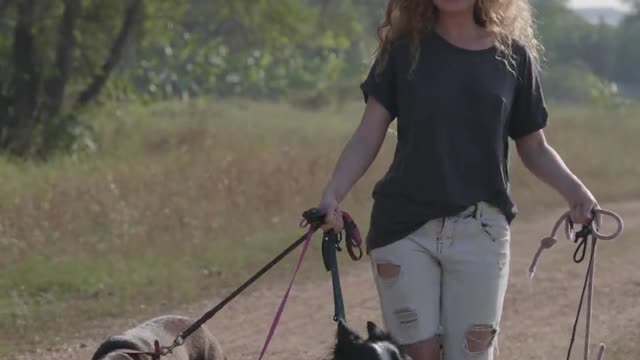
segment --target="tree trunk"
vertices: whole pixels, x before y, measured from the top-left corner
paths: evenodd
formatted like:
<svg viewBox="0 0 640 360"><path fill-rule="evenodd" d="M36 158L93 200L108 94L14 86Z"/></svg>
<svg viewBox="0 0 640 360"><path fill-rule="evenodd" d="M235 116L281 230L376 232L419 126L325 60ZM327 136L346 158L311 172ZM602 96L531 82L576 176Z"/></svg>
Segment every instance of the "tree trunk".
<svg viewBox="0 0 640 360"><path fill-rule="evenodd" d="M70 74L76 42L74 32L81 8L80 0L64 0L65 6L58 33L58 39L55 61L55 73L44 82L44 89L46 98L45 115L48 120L55 117L59 112L63 104L65 90Z"/></svg>
<svg viewBox="0 0 640 360"><path fill-rule="evenodd" d="M1 0L0 3L0 17L2 17L11 3L12 0Z"/></svg>
<svg viewBox="0 0 640 360"><path fill-rule="evenodd" d="M131 4L127 7L120 30L112 45L111 49L107 58L97 73L93 75L92 79L86 89L81 92L76 102L76 108L80 108L85 106L95 98L97 97L104 86L110 75L115 68L122 56L129 35L133 29L137 19L139 18L142 8L142 0L132 0Z"/></svg>
<svg viewBox="0 0 640 360"><path fill-rule="evenodd" d="M21 0L18 5L18 19L14 29L13 59L15 72L8 95L10 104L7 110L7 115L2 126L3 130L1 147L8 148L17 155L22 155L29 150L29 141L35 120L38 96L40 88L40 73L36 53L34 36L32 30L34 24L35 0Z"/></svg>
<svg viewBox="0 0 640 360"><path fill-rule="evenodd" d="M44 105L41 113L38 118L42 123L42 131L39 145L37 149L37 154L41 159L45 159L52 154L61 143L68 142L69 138L68 131L70 114L60 114L64 102L66 86L69 80L73 59L73 55L76 45L76 39L74 33L81 10L81 0L64 0L64 9L59 27L54 64L54 72L44 83Z"/></svg>

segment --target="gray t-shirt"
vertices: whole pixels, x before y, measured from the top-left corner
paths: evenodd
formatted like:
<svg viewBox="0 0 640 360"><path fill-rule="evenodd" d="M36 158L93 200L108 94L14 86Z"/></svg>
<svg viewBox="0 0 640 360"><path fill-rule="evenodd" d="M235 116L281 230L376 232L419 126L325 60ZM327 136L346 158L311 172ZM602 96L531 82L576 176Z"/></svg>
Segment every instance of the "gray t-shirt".
<svg viewBox="0 0 640 360"><path fill-rule="evenodd" d="M548 116L537 69L528 50L518 42L512 43L516 66L511 72L505 62L498 57L497 47L480 50L468 50L455 46L435 32L429 32L422 37L420 56L411 78L408 74L413 60L408 39L399 39L392 46L383 70L377 75L375 62L361 88L366 102L373 95L397 121L397 144L392 164L383 178L378 181L373 190L374 203L371 216L371 225L367 238L368 250L387 245L405 237L432 219L455 215L475 203L485 201L499 208L511 224L517 212L509 194L508 138L516 139L546 127Z"/></svg>

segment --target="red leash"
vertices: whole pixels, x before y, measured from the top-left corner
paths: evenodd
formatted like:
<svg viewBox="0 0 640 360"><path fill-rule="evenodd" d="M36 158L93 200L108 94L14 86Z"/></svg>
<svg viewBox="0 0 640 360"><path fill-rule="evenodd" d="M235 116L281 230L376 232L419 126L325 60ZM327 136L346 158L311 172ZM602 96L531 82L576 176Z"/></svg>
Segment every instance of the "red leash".
<svg viewBox="0 0 640 360"><path fill-rule="evenodd" d="M349 254L352 260L357 261L361 259L363 254L362 249L362 238L359 230L357 226L351 216L346 212L342 211L343 222L344 224L344 229L346 237L346 247ZM358 254L355 253L354 249L358 249Z"/></svg>

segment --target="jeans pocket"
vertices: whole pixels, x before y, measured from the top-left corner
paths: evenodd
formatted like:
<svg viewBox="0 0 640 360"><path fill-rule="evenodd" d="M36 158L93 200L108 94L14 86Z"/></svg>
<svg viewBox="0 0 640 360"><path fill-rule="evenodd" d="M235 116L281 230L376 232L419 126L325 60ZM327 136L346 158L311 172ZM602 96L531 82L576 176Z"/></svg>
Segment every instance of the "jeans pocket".
<svg viewBox="0 0 640 360"><path fill-rule="evenodd" d="M488 238L494 243L507 244L510 242L510 234L511 236L510 226L504 215L496 210L492 209L489 211L484 211L477 217L477 224Z"/></svg>

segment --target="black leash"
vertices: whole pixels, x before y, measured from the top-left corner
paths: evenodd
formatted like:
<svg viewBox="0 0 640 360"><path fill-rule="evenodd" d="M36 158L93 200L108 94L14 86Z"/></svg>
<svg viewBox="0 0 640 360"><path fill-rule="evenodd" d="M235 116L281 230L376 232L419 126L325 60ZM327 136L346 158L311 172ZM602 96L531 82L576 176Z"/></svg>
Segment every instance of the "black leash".
<svg viewBox="0 0 640 360"><path fill-rule="evenodd" d="M179 338L185 339L196 331L205 323L213 317L219 311L252 284L266 273L274 266L305 241L307 235L305 234L298 239L268 263L249 279L224 299L217 305L206 313L181 334Z"/></svg>
<svg viewBox="0 0 640 360"><path fill-rule="evenodd" d="M578 244L573 257L574 262L578 264L582 262L585 258L588 245L588 241L590 237L592 243L588 266L586 272L575 320L574 321L570 342L567 354L567 360L570 360L573 345L575 341L580 314L581 314L585 296L588 285L591 280L591 274L592 274L596 251L597 238L593 236L592 225L583 225L580 231L576 232L574 242ZM573 227L572 222L569 226Z"/></svg>
<svg viewBox="0 0 640 360"><path fill-rule="evenodd" d="M339 245L340 239L340 235L332 231L323 233L322 252L325 269L331 273L333 291L334 309L334 315L333 320L337 321L341 319L346 321L346 317L340 281L337 257L337 252L342 250Z"/></svg>
<svg viewBox="0 0 640 360"><path fill-rule="evenodd" d="M208 311L174 339L172 345L162 347L155 340L153 352L133 351L127 353L131 355L148 355L154 360L158 360L162 357L172 352L175 348L183 345L186 339L194 333L229 303L293 251L311 237L320 227L324 223L325 211L313 207L302 214L303 219L300 226L304 227L309 226L309 230L264 266L256 273L214 307ZM332 276L335 310L334 320L344 319L345 314L339 276L336 252L341 250L339 244L342 237L342 232L329 231L324 232L322 249L324 265L327 270L332 272ZM361 238L357 226L348 213L342 212L347 249L352 259L358 260L362 257ZM353 249L359 249L358 253Z"/></svg>
<svg viewBox="0 0 640 360"><path fill-rule="evenodd" d="M342 232L337 233L332 230L323 233L322 252L323 261L326 271L331 272L334 306L334 314L333 319L336 323L340 320L346 321L346 314L341 286L339 272L337 257L337 253L342 251L340 243L343 239ZM343 213L343 219L346 248L352 260L357 261L361 259L362 255L362 240L358 229L355 223L347 213ZM358 248L358 254L353 250Z"/></svg>
<svg viewBox="0 0 640 360"><path fill-rule="evenodd" d="M310 226L309 231L303 235L285 249L245 282L214 307L203 315L179 335L175 339L172 345L164 347L160 350L156 349L153 353L145 353L155 359L172 352L176 347L183 345L185 340L195 332L240 294L282 260L289 254L298 247L321 226L324 221L324 217L319 217L316 209L311 209L303 212L303 222L301 222L301 227Z"/></svg>
<svg viewBox="0 0 640 360"><path fill-rule="evenodd" d="M588 238L591 237L593 238L593 234L592 225L583 225L580 231L576 232L574 236L574 243L578 244L573 256L574 262L578 264L582 262L586 256L586 252L588 245ZM571 228L573 228L573 224L570 224Z"/></svg>

